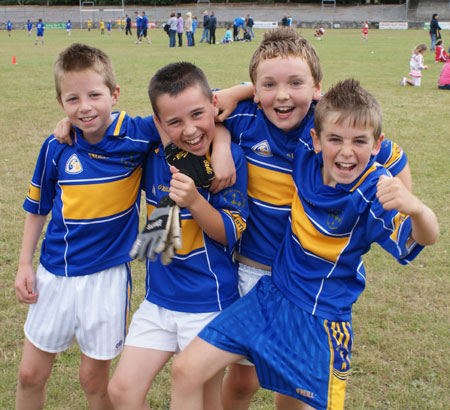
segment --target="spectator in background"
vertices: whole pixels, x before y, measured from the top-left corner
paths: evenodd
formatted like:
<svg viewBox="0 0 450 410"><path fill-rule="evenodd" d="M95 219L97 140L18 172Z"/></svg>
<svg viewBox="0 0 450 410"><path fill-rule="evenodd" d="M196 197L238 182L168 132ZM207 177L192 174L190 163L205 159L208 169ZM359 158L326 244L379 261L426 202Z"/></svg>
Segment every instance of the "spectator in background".
<svg viewBox="0 0 450 410"><path fill-rule="evenodd" d="M169 47L175 47L176 40L177 24L177 20L175 12L171 12L170 17L168 21L169 27L168 33L169 37Z"/></svg>
<svg viewBox="0 0 450 410"><path fill-rule="evenodd" d="M239 41L239 34L240 28L245 29L245 22L243 18L242 17L238 17L234 19L233 26L233 40L235 41Z"/></svg>
<svg viewBox="0 0 450 410"><path fill-rule="evenodd" d="M288 27L289 25L288 16L287 12L282 19L281 21L281 25L285 27Z"/></svg>
<svg viewBox="0 0 450 410"><path fill-rule="evenodd" d="M135 43L135 44L139 44L141 43L143 22L142 16L136 11L135 12L135 16L137 35L137 40Z"/></svg>
<svg viewBox="0 0 450 410"><path fill-rule="evenodd" d="M221 41L220 43L223 44L227 44L232 42L233 41L233 37L231 29L231 27L227 27L226 30L225 36Z"/></svg>
<svg viewBox="0 0 450 410"><path fill-rule="evenodd" d="M130 18L127 13L126 17L125 30L125 34L128 35L132 36L131 25L131 18Z"/></svg>
<svg viewBox="0 0 450 410"><path fill-rule="evenodd" d="M28 33L28 37L32 36L31 35L32 27L33 27L33 23L28 19L26 24Z"/></svg>
<svg viewBox="0 0 450 410"><path fill-rule="evenodd" d="M442 68L438 83L438 88L441 89L446 90L450 90L450 59L448 59Z"/></svg>
<svg viewBox="0 0 450 410"><path fill-rule="evenodd" d="M443 41L440 39L441 40L437 40L435 47L436 54L435 57L435 62L446 62L449 58L449 56L445 50L444 47Z"/></svg>
<svg viewBox="0 0 450 410"><path fill-rule="evenodd" d="M66 23L66 29L68 36L71 36L71 32L72 24L70 18Z"/></svg>
<svg viewBox="0 0 450 410"><path fill-rule="evenodd" d="M245 22L245 26L247 31L252 39L255 37L253 31L254 21L250 14L247 14Z"/></svg>
<svg viewBox="0 0 450 410"><path fill-rule="evenodd" d="M177 23L176 30L178 38L178 46L181 47L182 47L183 37L183 30L184 22L180 12L178 12L177 15Z"/></svg>
<svg viewBox="0 0 450 410"><path fill-rule="evenodd" d="M198 25L198 21L196 16L193 16L192 19L192 46L195 46L195 33Z"/></svg>
<svg viewBox="0 0 450 410"><path fill-rule="evenodd" d="M142 23L141 38L141 40L143 36L147 41L148 44L151 44L151 42L148 35L148 18L146 15L145 11L142 11Z"/></svg>
<svg viewBox="0 0 450 410"><path fill-rule="evenodd" d="M210 14L210 20L209 24L210 32L210 37L209 44L215 44L216 42L216 38L215 33L217 24L217 20L215 16L213 11L211 11Z"/></svg>
<svg viewBox="0 0 450 410"><path fill-rule="evenodd" d="M8 32L8 36L11 37L11 32L13 28L12 22L9 19L6 24L7 32Z"/></svg>
<svg viewBox="0 0 450 410"><path fill-rule="evenodd" d="M205 10L203 13L203 29L202 36L200 42L201 44L205 39L206 43L209 43L210 35L210 28L209 30L210 24L210 18L208 13L209 12Z"/></svg>
<svg viewBox="0 0 450 410"><path fill-rule="evenodd" d="M288 26L291 26L292 24L292 19L291 15L288 14L287 16L287 20Z"/></svg>
<svg viewBox="0 0 450 410"><path fill-rule="evenodd" d="M44 35L45 25L43 22L42 18L39 18L38 22L36 25L36 38L35 45L37 45L39 41L40 38L41 40L41 44L44 45Z"/></svg>
<svg viewBox="0 0 450 410"><path fill-rule="evenodd" d="M431 42L430 51L435 51L435 46L437 39L441 38L440 33L441 27L439 26L438 19L438 14L434 13L430 22L430 29L429 33L431 38Z"/></svg>
<svg viewBox="0 0 450 410"><path fill-rule="evenodd" d="M186 33L187 41L187 45L188 47L192 47L192 14L191 12L187 12L186 14L186 18L184 22L184 29Z"/></svg>

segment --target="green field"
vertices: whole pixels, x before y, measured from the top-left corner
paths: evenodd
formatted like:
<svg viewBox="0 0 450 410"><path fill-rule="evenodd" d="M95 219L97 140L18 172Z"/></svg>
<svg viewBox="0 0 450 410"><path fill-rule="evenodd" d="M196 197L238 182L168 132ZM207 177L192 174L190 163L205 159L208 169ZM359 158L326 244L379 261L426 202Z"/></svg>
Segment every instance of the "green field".
<svg viewBox="0 0 450 410"><path fill-rule="evenodd" d="M328 30L322 42L316 41L311 28L302 32L317 48L324 70L323 90L343 78L355 77L378 98L384 112L384 131L387 137L399 143L407 153L413 177L413 192L435 211L440 222L441 236L437 244L427 249L408 267L402 267L376 245L366 257L367 289L354 307L354 346L352 358L352 371L347 390L346 409L448 409L450 401L449 266L449 200L450 196L449 173L449 118L450 92L437 90L437 81L442 64L434 64L434 53L426 52L425 62L430 68L424 72L421 88L399 87L400 78L408 73L411 50L419 42L430 42L426 31L370 31L368 42L362 42L360 30ZM8 38L6 31L0 31L0 318L0 409L13 409L17 371L23 343L23 327L28 307L17 303L13 287L25 215L22 204L29 185L41 144L64 114L56 102L51 67L59 51L72 42L82 42L102 48L111 57L121 89L118 109L125 109L131 115L149 115L151 110L146 91L149 80L158 68L170 62L185 60L195 63L205 71L213 88L225 88L249 79L247 67L252 53L263 33L256 29L256 42L224 45L199 44L193 48L168 48L168 36L161 29L149 30L153 44L134 45L129 37L116 31L102 37L97 29L92 32L73 30L70 38L61 30L46 30L46 45L34 46L34 39L19 31ZM78 381L79 351L74 347L58 357L48 384L46 409L86 409L87 405ZM169 408L170 388L169 372L165 370L156 380L148 397L153 410ZM137 307L144 295L144 265L134 262L133 310ZM261 390L254 399L251 409L273 409L272 393ZM217 30L217 40L223 38L225 30ZM450 38L445 31L447 47ZM11 64L14 55L18 64ZM201 31L196 36L199 42Z"/></svg>

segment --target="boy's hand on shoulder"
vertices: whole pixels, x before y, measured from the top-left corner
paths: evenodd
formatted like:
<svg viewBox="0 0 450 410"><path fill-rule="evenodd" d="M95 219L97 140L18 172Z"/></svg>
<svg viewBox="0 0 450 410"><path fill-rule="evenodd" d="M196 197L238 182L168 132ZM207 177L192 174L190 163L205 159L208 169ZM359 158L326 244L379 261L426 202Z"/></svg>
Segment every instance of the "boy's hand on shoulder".
<svg viewBox="0 0 450 410"><path fill-rule="evenodd" d="M35 280L35 274L31 265L19 265L15 280L14 285L16 296L19 301L24 303L31 304L36 303L38 298L38 292L34 292Z"/></svg>
<svg viewBox="0 0 450 410"><path fill-rule="evenodd" d="M73 145L73 142L70 135L72 130L72 125L70 121L66 116L65 118L59 121L56 126L53 132L53 134L56 139L59 143L64 144Z"/></svg>
<svg viewBox="0 0 450 410"><path fill-rule="evenodd" d="M421 212L421 208L422 204L420 200L411 193L398 177L390 178L382 174L377 185L377 197L384 209L389 210L395 209L404 214L409 215L413 215Z"/></svg>

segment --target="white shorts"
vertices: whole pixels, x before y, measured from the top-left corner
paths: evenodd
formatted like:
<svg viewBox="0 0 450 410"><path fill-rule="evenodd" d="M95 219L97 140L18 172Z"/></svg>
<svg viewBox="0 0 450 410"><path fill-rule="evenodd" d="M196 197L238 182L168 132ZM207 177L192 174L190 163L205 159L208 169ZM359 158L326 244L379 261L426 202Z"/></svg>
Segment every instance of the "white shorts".
<svg viewBox="0 0 450 410"><path fill-rule="evenodd" d="M238 273L239 277L239 281L238 285L239 293L241 297L248 293L252 289L262 276L268 275L268 276L272 275L270 270L265 270L257 268L241 263L239 263Z"/></svg>
<svg viewBox="0 0 450 410"><path fill-rule="evenodd" d="M421 78L423 77L411 77L414 86L419 87L421 84Z"/></svg>
<svg viewBox="0 0 450 410"><path fill-rule="evenodd" d="M271 276L271 270L265 270L257 268L241 263L239 263L238 271L239 279L238 287L239 293L241 297L248 293L257 283L261 277L266 276ZM254 366L248 359L242 359L236 362L241 365Z"/></svg>
<svg viewBox="0 0 450 410"><path fill-rule="evenodd" d="M166 309L148 301L144 300L140 305L138 309L133 316L125 343L128 346L132 346L176 353L184 349L210 321L216 317L220 312L198 313L191 313L175 311Z"/></svg>
<svg viewBox="0 0 450 410"><path fill-rule="evenodd" d="M41 350L52 353L64 351L71 346L75 338L81 350L88 357L99 360L109 360L119 355L123 347L126 331L127 320L129 313L131 290L131 274L128 263L92 274L73 277L67 277L55 275L49 272L40 264L37 270L36 279L36 289L39 293L37 304L30 305L26 322L24 328L25 335L30 342Z"/></svg>

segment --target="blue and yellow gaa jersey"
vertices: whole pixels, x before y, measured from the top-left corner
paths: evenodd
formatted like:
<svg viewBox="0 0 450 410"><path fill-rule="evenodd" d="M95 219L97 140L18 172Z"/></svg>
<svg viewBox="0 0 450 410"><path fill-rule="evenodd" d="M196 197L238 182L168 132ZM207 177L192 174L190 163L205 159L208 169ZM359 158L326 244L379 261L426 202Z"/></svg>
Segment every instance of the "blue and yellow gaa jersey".
<svg viewBox="0 0 450 410"><path fill-rule="evenodd" d="M321 168L323 164L321 153L317 154L303 146L299 146L296 151L293 177L297 191L292 203L291 224L288 228L282 245L273 267L272 275L275 285L294 303L305 311L323 318L335 321L346 321L351 319L352 305L357 299L365 287L366 278L361 256L369 250L372 243L376 242L395 257L402 264L409 263L420 252L423 247L414 242L407 247L406 243L410 237L411 221L409 217L394 210L386 212L376 197L377 185L380 176L388 174L386 170L372 159L365 171L356 181L349 185L338 184L333 188L322 183Z"/></svg>
<svg viewBox="0 0 450 410"><path fill-rule="evenodd" d="M57 275L76 276L93 273L130 261L128 253L137 235L142 168L143 162L153 142L160 141L152 117L131 119L125 112L112 113L113 121L107 130L103 139L98 144L90 144L83 139L80 130L76 130L76 141L73 146L59 144L52 135L46 140L41 149L29 191L23 206L26 211L44 216L51 212L51 217L42 246L40 261L47 270Z"/></svg>
<svg viewBox="0 0 450 410"><path fill-rule="evenodd" d="M229 129L234 141L243 148L248 164L248 180L249 216L246 229L237 248L239 253L255 261L272 266L284 235L290 214L291 204L295 191L292 175L294 151L299 143L312 149L312 140L309 132L313 126L316 101L312 102L311 108L299 127L287 133L274 126L267 118L261 108L250 99L239 104L234 112L225 120L224 125ZM385 140L376 160L389 169L394 176L401 171L407 163L407 159L400 147L388 140Z"/></svg>
<svg viewBox="0 0 450 410"><path fill-rule="evenodd" d="M182 248L177 251L171 263L166 266L162 264L159 257L153 262L147 260L146 299L151 302L170 310L194 313L201 313L221 311L238 298L237 284L238 280L237 269L232 259L235 244L244 231L248 214L246 162L242 151L236 144L231 144L231 150L236 168L236 183L217 194L212 194L205 188L198 188L201 195L216 209L220 212L225 228L227 240L227 247L208 237L193 218L188 209L181 209L182 239ZM158 202L169 193L171 174L161 146L149 155L146 164L144 181L149 216Z"/></svg>

